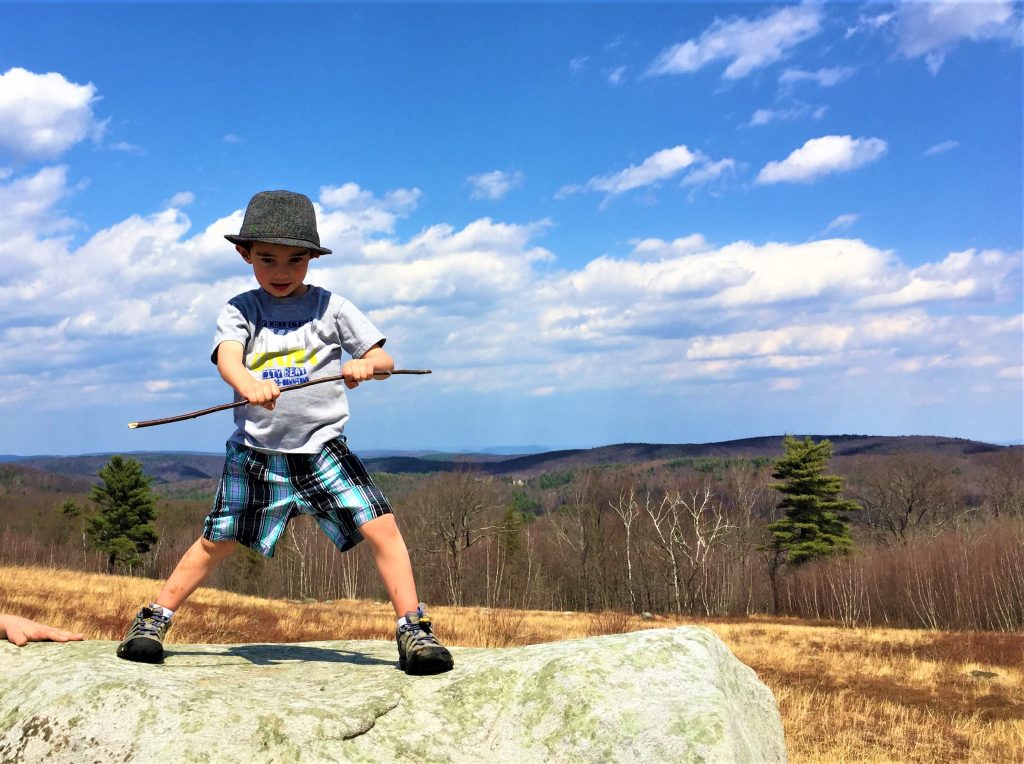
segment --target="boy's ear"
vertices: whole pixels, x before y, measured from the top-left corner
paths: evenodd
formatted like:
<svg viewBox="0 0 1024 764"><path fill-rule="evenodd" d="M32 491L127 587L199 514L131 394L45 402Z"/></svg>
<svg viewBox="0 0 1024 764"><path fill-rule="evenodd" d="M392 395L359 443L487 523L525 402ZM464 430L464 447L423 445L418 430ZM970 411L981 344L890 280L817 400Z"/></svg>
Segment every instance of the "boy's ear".
<svg viewBox="0 0 1024 764"><path fill-rule="evenodd" d="M235 248L236 250L242 257L246 262L251 264L251 257L249 251L240 245L236 245Z"/></svg>

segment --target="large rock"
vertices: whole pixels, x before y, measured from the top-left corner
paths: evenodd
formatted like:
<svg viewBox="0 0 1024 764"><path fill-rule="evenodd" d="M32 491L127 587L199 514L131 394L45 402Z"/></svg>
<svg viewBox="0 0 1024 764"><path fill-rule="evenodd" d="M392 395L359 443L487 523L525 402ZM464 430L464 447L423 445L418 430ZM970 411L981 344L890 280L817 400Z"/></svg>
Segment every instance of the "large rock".
<svg viewBox="0 0 1024 764"><path fill-rule="evenodd" d="M456 670L435 677L408 677L398 669L394 643L374 641L228 645L171 645L163 666L134 664L115 658L113 642L39 643L20 648L0 643L0 762L330 762L334 761L691 762L780 762L786 759L780 715L770 691L708 629L680 627L505 649L455 648Z"/></svg>

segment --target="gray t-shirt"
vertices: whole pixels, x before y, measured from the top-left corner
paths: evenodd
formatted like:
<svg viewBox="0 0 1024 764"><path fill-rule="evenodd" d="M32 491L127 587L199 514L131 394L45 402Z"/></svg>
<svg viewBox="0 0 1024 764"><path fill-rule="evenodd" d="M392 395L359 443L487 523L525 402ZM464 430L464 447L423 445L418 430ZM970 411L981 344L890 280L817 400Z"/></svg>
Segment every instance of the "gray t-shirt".
<svg viewBox="0 0 1024 764"><path fill-rule="evenodd" d="M258 450L279 453L316 453L327 442L341 435L349 415L345 385L340 380L285 392L287 386L342 373L342 351L357 359L374 346L385 342L384 336L362 312L348 301L321 288L310 285L305 294L296 297L276 298L261 288L246 292L231 299L218 318L211 359L216 363L218 346L226 340L236 340L244 346L244 364L256 379L272 379L284 390L272 412L255 405L240 406L233 411L237 430L229 440Z"/></svg>

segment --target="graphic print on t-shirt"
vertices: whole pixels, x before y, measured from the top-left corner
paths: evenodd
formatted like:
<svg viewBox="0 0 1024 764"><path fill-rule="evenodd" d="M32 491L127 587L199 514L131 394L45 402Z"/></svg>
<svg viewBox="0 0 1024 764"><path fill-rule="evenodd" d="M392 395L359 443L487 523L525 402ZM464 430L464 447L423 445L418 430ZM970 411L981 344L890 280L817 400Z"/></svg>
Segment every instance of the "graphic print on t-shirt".
<svg viewBox="0 0 1024 764"><path fill-rule="evenodd" d="M286 321L288 322L264 322L255 336L247 360L247 366L258 379L273 380L279 388L308 382L311 369L317 364L317 357L311 339L306 336L310 329L309 322Z"/></svg>

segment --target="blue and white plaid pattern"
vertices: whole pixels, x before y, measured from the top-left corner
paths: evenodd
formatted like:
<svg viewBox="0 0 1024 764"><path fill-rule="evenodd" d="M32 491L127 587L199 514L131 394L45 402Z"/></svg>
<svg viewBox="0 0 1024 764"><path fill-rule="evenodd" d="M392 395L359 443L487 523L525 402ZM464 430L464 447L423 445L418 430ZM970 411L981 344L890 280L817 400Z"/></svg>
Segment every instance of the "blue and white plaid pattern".
<svg viewBox="0 0 1024 764"><path fill-rule="evenodd" d="M341 552L362 541L358 527L367 521L393 512L388 500L372 481L361 462L340 439L328 442L318 454L281 454L261 452L232 442L228 443L224 470L215 499L213 511L205 519L203 536L210 541L235 540L270 558L290 519L299 514L310 514Z"/></svg>

